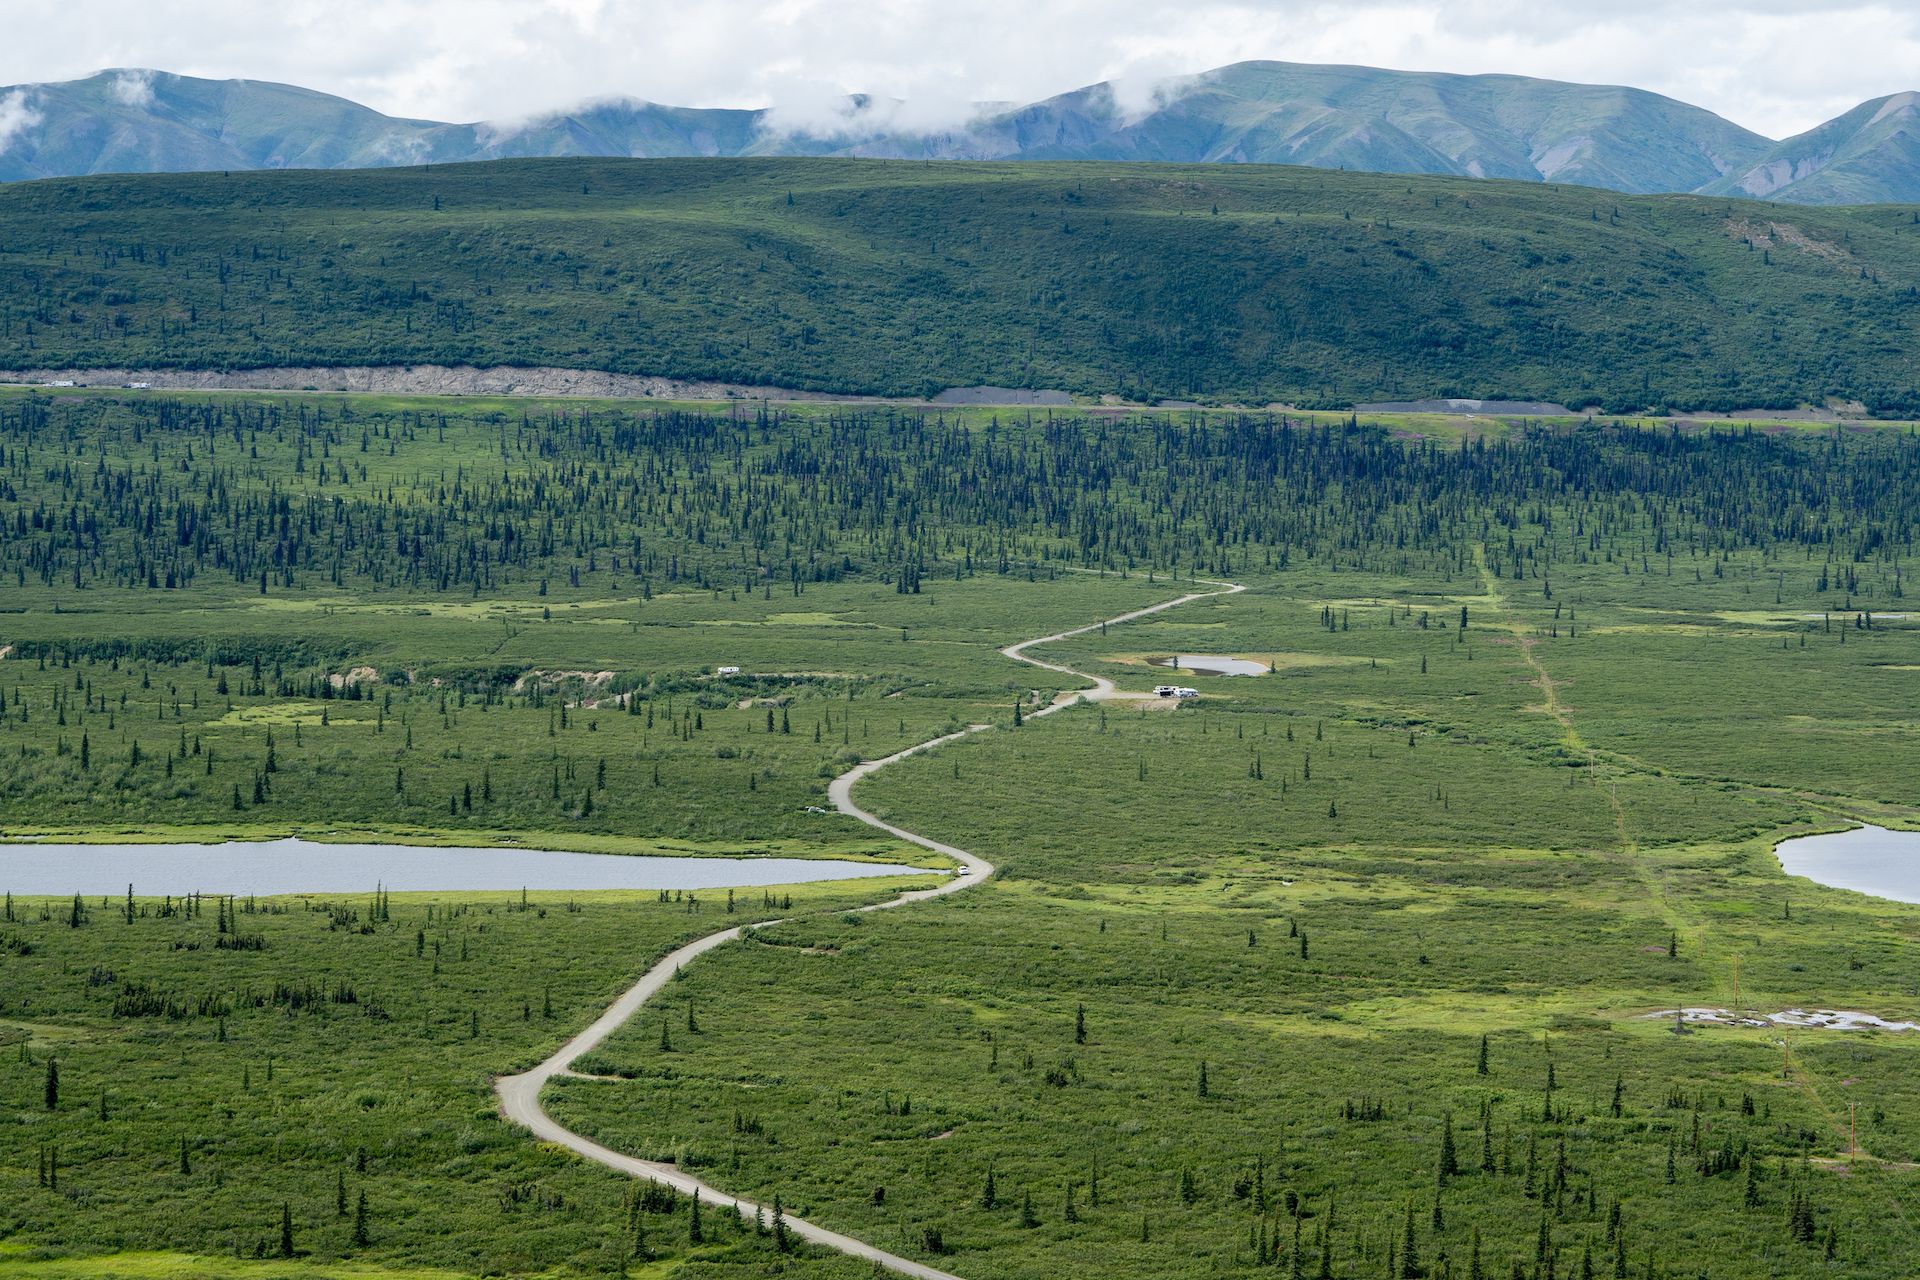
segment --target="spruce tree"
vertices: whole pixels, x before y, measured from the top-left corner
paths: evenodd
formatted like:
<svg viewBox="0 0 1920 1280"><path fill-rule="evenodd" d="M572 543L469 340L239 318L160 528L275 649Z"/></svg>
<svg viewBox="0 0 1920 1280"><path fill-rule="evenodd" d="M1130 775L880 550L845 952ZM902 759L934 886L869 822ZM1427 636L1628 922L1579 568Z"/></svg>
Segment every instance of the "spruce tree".
<svg viewBox="0 0 1920 1280"><path fill-rule="evenodd" d="M1417 1280L1424 1275L1419 1260L1414 1204L1410 1198L1406 1204L1404 1224L1399 1250L1397 1275L1402 1280Z"/></svg>

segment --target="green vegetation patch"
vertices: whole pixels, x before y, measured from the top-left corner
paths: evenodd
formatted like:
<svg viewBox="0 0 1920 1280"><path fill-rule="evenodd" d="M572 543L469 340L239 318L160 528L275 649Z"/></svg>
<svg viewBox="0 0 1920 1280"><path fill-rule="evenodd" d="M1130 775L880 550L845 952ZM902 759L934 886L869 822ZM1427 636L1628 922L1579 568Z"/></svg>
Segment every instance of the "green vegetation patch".
<svg viewBox="0 0 1920 1280"><path fill-rule="evenodd" d="M9 184L0 195L9 251L0 257L0 367L19 369L471 365L553 366L828 392L916 396L976 385L1063 389L1083 396L1325 406L1454 396L1508 397L1613 411L1787 409L1849 399L1880 413L1915 413L1910 312L1920 277L1920 225L1910 207L1790 208L1722 198L1623 195L1580 187L1246 165L982 163L767 159L538 159L386 170L87 177ZM1448 437L1482 428L1406 413L1398 429Z"/></svg>

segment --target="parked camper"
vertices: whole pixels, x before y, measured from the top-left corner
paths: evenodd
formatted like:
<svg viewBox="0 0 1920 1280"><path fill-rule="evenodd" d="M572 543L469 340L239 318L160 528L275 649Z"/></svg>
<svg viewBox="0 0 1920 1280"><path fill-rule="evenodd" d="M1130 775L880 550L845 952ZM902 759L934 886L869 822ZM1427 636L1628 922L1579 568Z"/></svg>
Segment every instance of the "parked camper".
<svg viewBox="0 0 1920 1280"><path fill-rule="evenodd" d="M1164 698L1177 697L1178 687L1168 684L1156 685L1153 691L1155 697Z"/></svg>
<svg viewBox="0 0 1920 1280"><path fill-rule="evenodd" d="M1172 696L1178 699L1194 699L1200 697L1200 692L1196 688L1188 687L1177 687Z"/></svg>
<svg viewBox="0 0 1920 1280"><path fill-rule="evenodd" d="M734 665L722 666L717 668L716 674L723 677L730 676L735 676L741 674L741 667Z"/></svg>

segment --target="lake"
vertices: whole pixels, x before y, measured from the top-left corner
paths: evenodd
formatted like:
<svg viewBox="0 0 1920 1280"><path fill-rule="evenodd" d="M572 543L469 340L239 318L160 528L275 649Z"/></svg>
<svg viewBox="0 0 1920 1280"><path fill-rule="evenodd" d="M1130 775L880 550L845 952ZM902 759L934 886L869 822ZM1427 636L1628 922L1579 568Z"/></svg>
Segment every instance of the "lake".
<svg viewBox="0 0 1920 1280"><path fill-rule="evenodd" d="M1268 674L1268 664L1231 656L1201 655L1176 655L1171 657L1152 660L1154 665L1191 671L1197 674L1223 676L1252 676Z"/></svg>
<svg viewBox="0 0 1920 1280"><path fill-rule="evenodd" d="M1903 902L1920 903L1920 832L1893 831L1873 826L1864 826L1843 832L1794 838L1779 843L1774 851L1785 871L1831 887L1847 889Z"/></svg>
<svg viewBox="0 0 1920 1280"><path fill-rule="evenodd" d="M302 893L361 893L380 885L394 892L660 890L705 890L926 873L891 864L772 857L703 857L631 856L499 847L470 848L317 842L292 838L272 841L207 844L68 844L48 842L0 842L0 890L18 895L123 895L129 884L143 897L194 892L250 896Z"/></svg>

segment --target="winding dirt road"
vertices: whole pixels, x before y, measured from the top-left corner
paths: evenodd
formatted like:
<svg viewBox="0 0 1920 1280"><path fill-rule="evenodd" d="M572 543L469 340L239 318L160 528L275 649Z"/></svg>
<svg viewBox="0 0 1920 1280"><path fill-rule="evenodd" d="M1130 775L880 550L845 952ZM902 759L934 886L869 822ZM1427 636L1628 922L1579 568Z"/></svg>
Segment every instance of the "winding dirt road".
<svg viewBox="0 0 1920 1280"><path fill-rule="evenodd" d="M495 1086L503 1115L541 1140L564 1147L605 1166L720 1206L729 1204L746 1219L771 1213L771 1207L727 1194L671 1164L643 1160L611 1150L562 1126L543 1110L540 1097L547 1083L557 1077L578 1077L571 1065L621 1027L697 956L744 936L748 930L780 923L776 920L726 929L689 942L662 958L589 1026L528 1072L496 1079ZM857 910L885 910L960 891L984 882L996 870L991 863L969 852L894 825L857 806L850 795L856 782L901 760L992 728L986 724L977 724L854 767L832 781L828 794L836 810L899 838L956 860L964 870L932 888L912 891ZM1113 681L1029 656L1025 650L1134 620L1204 598L1234 594L1246 589L1237 583L1206 582L1214 590L1198 591L1089 625L1009 645L998 651L1010 659L1092 683L1092 689L1063 692L1028 718L1050 714L1080 702L1144 696L1120 692ZM918 1280L961 1280L951 1273L888 1252L854 1238L798 1218L787 1217L787 1227L797 1237Z"/></svg>

